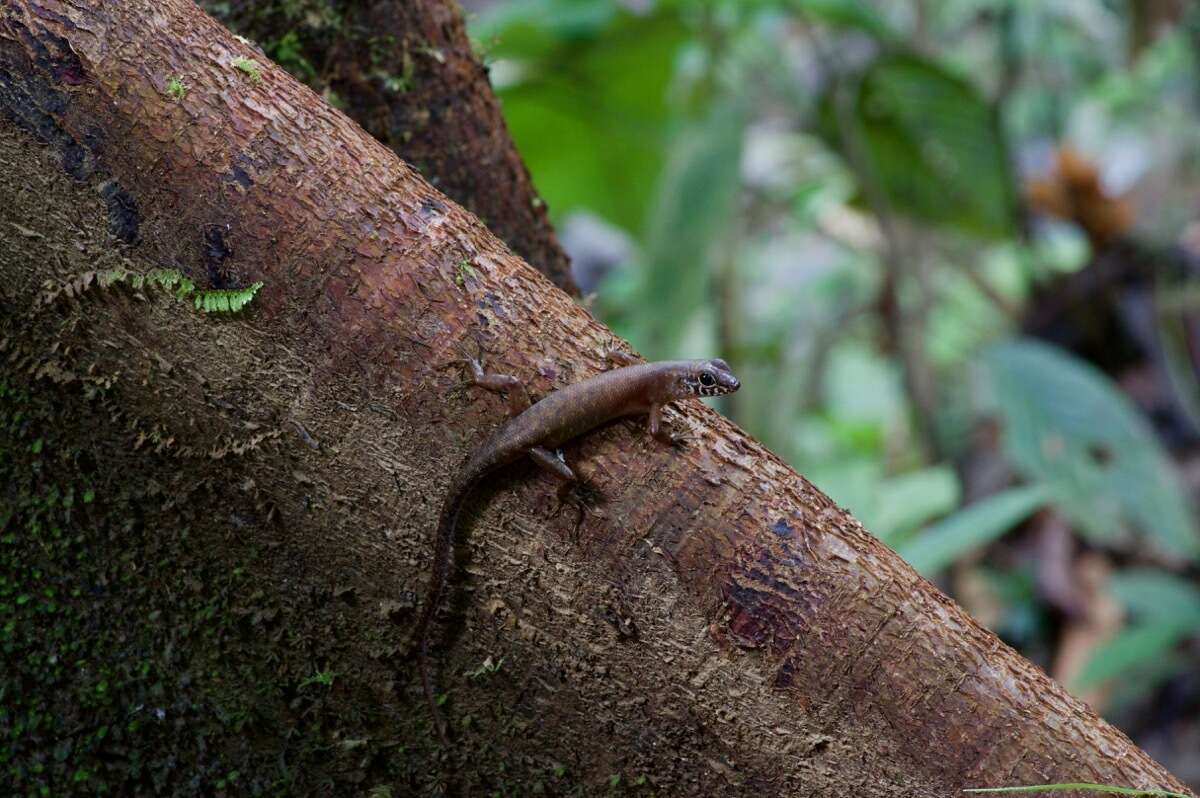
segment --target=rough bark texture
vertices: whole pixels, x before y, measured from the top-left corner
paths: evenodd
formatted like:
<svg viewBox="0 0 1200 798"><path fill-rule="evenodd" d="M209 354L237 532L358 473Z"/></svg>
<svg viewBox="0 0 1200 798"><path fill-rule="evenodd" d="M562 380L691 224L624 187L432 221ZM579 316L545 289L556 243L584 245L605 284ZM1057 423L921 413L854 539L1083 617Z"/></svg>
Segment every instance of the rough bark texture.
<svg viewBox="0 0 1200 798"><path fill-rule="evenodd" d="M82 3L77 0L8 0L0 9L1 207L10 244L1 258L11 366L96 387L130 419L129 431L182 458L252 449L246 463L205 460L197 479L253 495L266 520L238 527L272 551L261 577L280 590L315 582L353 585L359 611L346 613L341 644L363 683L385 683L391 658L375 656L381 640L402 638L377 612L424 586L432 530L443 488L480 434L504 416L502 399L466 389L456 359L480 345L495 368L527 377L536 395L598 371L609 332L386 149L275 67L263 65L260 81L233 65L255 54L184 0ZM633 423L611 425L565 451L591 486L584 510L555 510L555 484L525 467L500 478L473 525L470 561L456 590L463 619L439 639L450 719L474 719L458 743L468 795L491 783L479 773L501 751L507 774L529 772L550 753L593 791L614 772L648 774L663 794L950 796L967 786L1082 781L1185 790L1127 739L972 620L794 471L706 407L687 407L666 419L691 439L682 452L662 448ZM144 312L96 303L71 318L72 346L39 352L38 325L20 321L44 282L105 266L181 268L202 285L265 284L248 315L223 322L150 303ZM394 735L434 763L414 668L405 662L398 684ZM467 679L488 656L505 659L499 679ZM165 93L172 75L191 85L180 101ZM230 513L213 512L210 525L228 528ZM106 229L117 241L97 246Z"/></svg>
<svg viewBox="0 0 1200 798"><path fill-rule="evenodd" d="M569 260L556 239L548 214L513 143L484 68L472 48L459 7L445 0L376 0L372 2L330 2L322 6L333 19L314 14L316 24L305 22L304 6L290 13L281 3L239 1L231 3L201 2L236 30L267 46L290 33L313 70L304 77L316 91L331 90L349 116L418 170L434 186L478 217L519 255L569 294L580 294L571 273Z"/></svg>

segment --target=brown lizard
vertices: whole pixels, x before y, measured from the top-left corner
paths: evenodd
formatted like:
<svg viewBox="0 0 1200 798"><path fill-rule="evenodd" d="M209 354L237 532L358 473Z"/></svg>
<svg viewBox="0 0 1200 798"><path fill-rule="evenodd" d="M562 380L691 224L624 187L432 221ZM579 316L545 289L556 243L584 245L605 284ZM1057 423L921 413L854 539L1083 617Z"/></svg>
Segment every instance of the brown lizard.
<svg viewBox="0 0 1200 798"><path fill-rule="evenodd" d="M674 401L733 393L741 385L723 360L681 360L632 365L633 357L619 353L608 353L607 361L623 365L554 392L532 405L523 383L511 375L485 374L479 362L468 358L474 385L507 393L511 418L476 451L448 488L436 532L432 575L424 605L415 630L422 681L436 732L443 744L449 744L445 723L438 710L428 663L428 649L432 623L446 591L453 563L454 540L460 514L473 489L491 472L526 456L569 485L578 479L555 448L615 418L648 413L650 435L667 444L678 440L664 428L661 408Z"/></svg>

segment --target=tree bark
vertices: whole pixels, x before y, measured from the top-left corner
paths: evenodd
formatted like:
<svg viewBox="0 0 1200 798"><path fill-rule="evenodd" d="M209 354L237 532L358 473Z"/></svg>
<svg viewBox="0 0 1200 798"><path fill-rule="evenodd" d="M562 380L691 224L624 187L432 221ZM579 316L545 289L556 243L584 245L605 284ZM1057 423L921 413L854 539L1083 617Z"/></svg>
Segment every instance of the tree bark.
<svg viewBox="0 0 1200 798"><path fill-rule="evenodd" d="M215 3L210 0L199 4L241 33L268 47L290 33L312 72L302 76L318 93L331 92L349 116L414 167L437 188L478 217L519 255L562 289L578 297L568 257L559 244L547 212L512 141L483 64L471 46L459 7L444 0L375 0L371 2L331 2L327 7L334 18L306 22L303 15L287 12L281 5L252 2Z"/></svg>
<svg viewBox="0 0 1200 798"><path fill-rule="evenodd" d="M379 639L403 637L376 612L423 590L441 491L476 441L504 416L502 400L467 388L457 360L481 347L490 368L524 376L536 395L598 372L610 333L393 154L276 67L238 68L256 53L186 1L7 0L0 10L0 151L7 166L0 190L10 244L2 256L9 362L38 375L99 385L161 450L225 455L251 449L248 462L204 459L195 477L258 495L271 520L239 530L274 551L265 570L279 589L298 581L351 583L362 611L346 615L364 681L386 679L392 658L371 658ZM473 525L470 560L455 590L464 618L439 637L440 683L453 695L447 713L459 729L457 752L439 752L429 740L414 666L401 662L393 733L436 771L439 755L460 757L458 777L479 790L495 762L527 778L548 751L593 792L613 773L645 773L663 794L950 796L967 787L1083 780L1185 792L1185 788L1117 731L975 622L788 466L706 407L670 411L667 421L690 438L678 452L648 440L640 423L616 423L567 448L566 457L590 483L581 507L555 508L555 484L522 466L497 479ZM68 280L84 269L124 264L130 269L177 268L207 287L265 283L247 315L226 322L156 307L142 314L96 302L71 318L69 346L47 346L27 316L46 280ZM486 682L468 678L489 656L505 676ZM180 100L167 93L173 76L191 87ZM64 169L43 168L51 154Z"/></svg>

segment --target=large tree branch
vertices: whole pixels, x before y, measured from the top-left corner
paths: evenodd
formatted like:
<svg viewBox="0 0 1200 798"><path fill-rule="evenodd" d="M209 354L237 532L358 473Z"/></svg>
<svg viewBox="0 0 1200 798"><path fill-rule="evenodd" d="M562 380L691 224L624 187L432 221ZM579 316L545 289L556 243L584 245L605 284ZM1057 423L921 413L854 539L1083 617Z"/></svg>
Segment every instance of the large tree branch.
<svg viewBox="0 0 1200 798"><path fill-rule="evenodd" d="M569 294L578 295L568 258L558 242L548 214L515 147L482 64L471 46L459 7L445 0L373 0L369 2L331 2L327 7L336 20L317 18L315 26L306 22L304 16L248 0L218 3L207 0L199 5L219 15L236 30L268 46L289 36L313 71L305 76L309 86L338 98L351 118L421 172L433 185L477 216L519 255Z"/></svg>
<svg viewBox="0 0 1200 798"><path fill-rule="evenodd" d="M224 323L159 311L143 316L103 309L88 314L70 352L79 373L112 375L114 396L146 427L165 430L179 447L266 427L282 434L264 443L252 479L283 525L284 556L351 580L365 603L385 602L424 585L432 526L447 478L484 429L504 416L499 400L465 391L453 362L479 342L488 360L545 392L600 370L609 332L391 153L282 72L264 64L260 81L234 64L255 54L184 0L133 0L123 3L11 0L0 9L0 99L7 159L39 193L3 198L45 212L21 224L41 228L2 257L10 308L27 307L45 279L70 277L81 259L55 244L109 226L125 246L92 258L126 258L134 268L176 267L209 284L266 283L248 320ZM665 792L950 796L965 786L1074 780L1184 790L1132 743L976 623L794 471L712 411L687 407L671 420L691 433L687 449L671 452L621 423L590 436L566 452L594 490L588 510L554 514L554 485L519 468L499 483L475 525L465 632L443 639L443 678L454 694L450 714L483 724L460 738L463 749L577 755L586 778L602 779L614 764L657 775ZM490 655L503 655L509 679L482 687L461 677ZM416 682L403 683L401 728L412 734L425 724ZM37 170L33 134L58 152L67 173ZM20 348L37 351L36 327L21 327L7 323ZM191 87L180 101L165 93L173 75ZM78 200L70 209L49 203L65 191ZM361 640L388 633L380 619ZM512 713L529 727L512 735ZM244 535L281 535L251 526Z"/></svg>

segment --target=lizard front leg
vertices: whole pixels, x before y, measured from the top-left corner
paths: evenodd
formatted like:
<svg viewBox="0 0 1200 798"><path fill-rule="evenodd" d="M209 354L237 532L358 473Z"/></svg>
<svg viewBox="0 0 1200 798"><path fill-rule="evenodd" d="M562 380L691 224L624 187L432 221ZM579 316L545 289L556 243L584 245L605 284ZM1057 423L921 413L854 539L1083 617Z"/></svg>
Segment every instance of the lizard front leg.
<svg viewBox="0 0 1200 798"><path fill-rule="evenodd" d="M686 439L682 436L671 433L664 422L662 412L664 405L654 403L650 408L648 416L648 430L652 437L664 444L675 446L682 446Z"/></svg>
<svg viewBox="0 0 1200 798"><path fill-rule="evenodd" d="M641 362L635 355L611 348L606 350L604 354L606 367L610 369L616 367L621 367L635 365Z"/></svg>
<svg viewBox="0 0 1200 798"><path fill-rule="evenodd" d="M501 392L507 394L510 417L516 417L527 409L531 403L529 395L524 383L514 376L505 374L486 374L479 361L473 358L467 358L467 362L471 370L473 384L495 392Z"/></svg>
<svg viewBox="0 0 1200 798"><path fill-rule="evenodd" d="M683 436L673 435L667 428L663 421L661 404L654 404L650 406L648 417L648 426L650 434L657 440L667 445L680 446L685 442ZM605 360L607 368L622 367L636 365L641 362L636 356L616 349L607 349L605 353Z"/></svg>

